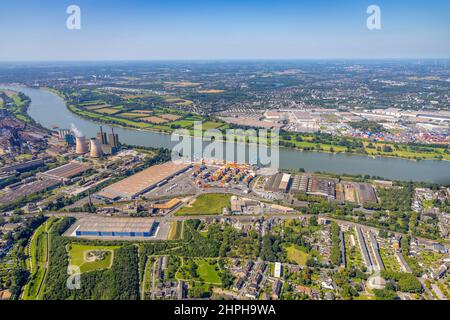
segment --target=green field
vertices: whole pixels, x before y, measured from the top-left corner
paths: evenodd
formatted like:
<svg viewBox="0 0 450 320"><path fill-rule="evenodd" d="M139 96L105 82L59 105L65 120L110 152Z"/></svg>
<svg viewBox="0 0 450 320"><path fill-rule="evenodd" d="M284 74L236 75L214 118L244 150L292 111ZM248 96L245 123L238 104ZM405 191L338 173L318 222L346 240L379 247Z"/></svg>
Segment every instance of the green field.
<svg viewBox="0 0 450 320"><path fill-rule="evenodd" d="M196 262L198 266L198 273L200 277L205 283L216 284L220 285L221 283L221 279L218 273L219 272L215 270L216 264L212 264L207 260L196 260Z"/></svg>
<svg viewBox="0 0 450 320"><path fill-rule="evenodd" d="M114 250L120 247L118 246L106 246L84 245L73 243L69 245L68 244L69 262L72 266L79 266L82 273L96 270L107 269L111 267L113 261L114 255ZM86 260L86 254L91 251L105 251L106 253L104 257L100 260L90 262Z"/></svg>
<svg viewBox="0 0 450 320"><path fill-rule="evenodd" d="M306 266L306 262L309 256L307 253L302 250L299 246L290 244L292 245L285 246L284 248L287 254L288 260L294 262L299 265L302 266Z"/></svg>
<svg viewBox="0 0 450 320"><path fill-rule="evenodd" d="M183 227L183 221L174 221L176 222L172 222L171 228L169 232L168 239L169 240L178 240L181 238Z"/></svg>
<svg viewBox="0 0 450 320"><path fill-rule="evenodd" d="M203 282L207 284L221 285L222 283L219 271L216 271L217 263L210 261L212 260L196 258L188 261L184 260L182 265L176 275L176 278L179 280ZM193 262L195 263L198 277L194 278L190 275L189 270Z"/></svg>
<svg viewBox="0 0 450 320"><path fill-rule="evenodd" d="M188 215L217 215L222 214L222 209L225 207L230 208L231 194L202 194L190 203L175 213L179 216Z"/></svg>
<svg viewBox="0 0 450 320"><path fill-rule="evenodd" d="M203 130L216 129L223 126L225 124L223 123L211 121L207 121L203 123L202 124L202 128Z"/></svg>
<svg viewBox="0 0 450 320"><path fill-rule="evenodd" d="M56 220L57 219L51 218L37 228L32 238L30 245L30 258L27 264L30 268L30 277L24 289L23 298L25 300L34 300L39 299L40 292L42 292L42 288L47 266L48 238L49 236L48 231Z"/></svg>

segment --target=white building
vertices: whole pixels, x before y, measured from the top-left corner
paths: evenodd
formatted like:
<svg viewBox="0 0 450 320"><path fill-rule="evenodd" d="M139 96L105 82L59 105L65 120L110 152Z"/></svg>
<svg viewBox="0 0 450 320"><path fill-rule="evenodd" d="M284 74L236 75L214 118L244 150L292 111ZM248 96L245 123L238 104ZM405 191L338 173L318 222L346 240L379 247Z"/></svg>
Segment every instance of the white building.
<svg viewBox="0 0 450 320"><path fill-rule="evenodd" d="M274 271L274 277L279 278L281 278L282 274L282 266L280 262L276 262L275 264Z"/></svg>

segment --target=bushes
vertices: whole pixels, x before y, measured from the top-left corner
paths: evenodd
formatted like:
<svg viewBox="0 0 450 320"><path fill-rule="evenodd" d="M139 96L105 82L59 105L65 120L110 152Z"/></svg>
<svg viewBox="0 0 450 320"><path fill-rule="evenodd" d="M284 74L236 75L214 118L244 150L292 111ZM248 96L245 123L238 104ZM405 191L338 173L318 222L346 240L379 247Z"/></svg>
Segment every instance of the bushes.
<svg viewBox="0 0 450 320"><path fill-rule="evenodd" d="M390 280L394 280L396 282L396 286L398 291L413 293L419 293L423 292L423 288L420 282L417 277L412 274L408 273L395 272L383 271L382 274L383 277Z"/></svg>
<svg viewBox="0 0 450 320"><path fill-rule="evenodd" d="M378 301L379 300L397 300L398 298L397 294L392 290L383 289L379 290L380 289L374 289L373 291Z"/></svg>
<svg viewBox="0 0 450 320"><path fill-rule="evenodd" d="M332 264L337 266L341 264L342 260L341 253L339 245L339 227L336 222L332 222L331 225L331 237L332 241L331 256L331 260Z"/></svg>

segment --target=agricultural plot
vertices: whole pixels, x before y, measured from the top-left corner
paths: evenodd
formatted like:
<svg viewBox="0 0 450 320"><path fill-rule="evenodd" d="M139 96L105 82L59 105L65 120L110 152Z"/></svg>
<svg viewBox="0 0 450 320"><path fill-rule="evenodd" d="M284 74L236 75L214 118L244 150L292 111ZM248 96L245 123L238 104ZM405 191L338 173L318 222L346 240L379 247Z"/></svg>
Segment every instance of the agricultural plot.
<svg viewBox="0 0 450 320"><path fill-rule="evenodd" d="M202 128L203 130L216 129L222 126L223 126L224 123L216 122L212 121L209 121L202 123Z"/></svg>
<svg viewBox="0 0 450 320"><path fill-rule="evenodd" d="M174 121L178 120L182 118L182 116L171 114L162 114L158 116L160 116L160 117L169 121Z"/></svg>
<svg viewBox="0 0 450 320"><path fill-rule="evenodd" d="M166 99L165 97L165 102L170 103L172 103L178 106L185 106L192 105L193 103L193 101L179 98L167 97Z"/></svg>
<svg viewBox="0 0 450 320"><path fill-rule="evenodd" d="M180 120L173 122L171 122L170 125L179 126L181 128L189 128L193 126L194 125L194 121L192 120L182 119L184 120Z"/></svg>
<svg viewBox="0 0 450 320"><path fill-rule="evenodd" d="M116 115L118 116L130 119L136 119L143 118L148 116L148 114L133 112L124 112Z"/></svg>
<svg viewBox="0 0 450 320"><path fill-rule="evenodd" d="M208 94L221 93L225 92L225 90L217 89L208 89L210 90L205 89L203 90L197 90L197 93L204 94Z"/></svg>
<svg viewBox="0 0 450 320"><path fill-rule="evenodd" d="M111 267L113 262L114 256L114 250L119 248L119 246L105 246L85 245L73 243L68 245L67 250L69 254L69 262L71 266L79 266L82 273L97 270L107 269Z"/></svg>
<svg viewBox="0 0 450 320"><path fill-rule="evenodd" d="M181 88L197 87L201 85L203 83L198 83L187 81L181 81L177 82L165 82L165 84L172 87Z"/></svg>
<svg viewBox="0 0 450 320"><path fill-rule="evenodd" d="M151 117L145 117L140 120L147 122L154 124L159 124L168 122L168 120L159 117L153 116L149 116Z"/></svg>
<svg viewBox="0 0 450 320"><path fill-rule="evenodd" d="M92 105L84 106L82 107L88 110L93 110L106 108L110 108L111 106L107 104L98 104L100 105L94 104L96 105Z"/></svg>
<svg viewBox="0 0 450 320"><path fill-rule="evenodd" d="M114 115L120 112L120 110L112 108L102 108L100 109L95 109L95 112L103 114L112 115Z"/></svg>

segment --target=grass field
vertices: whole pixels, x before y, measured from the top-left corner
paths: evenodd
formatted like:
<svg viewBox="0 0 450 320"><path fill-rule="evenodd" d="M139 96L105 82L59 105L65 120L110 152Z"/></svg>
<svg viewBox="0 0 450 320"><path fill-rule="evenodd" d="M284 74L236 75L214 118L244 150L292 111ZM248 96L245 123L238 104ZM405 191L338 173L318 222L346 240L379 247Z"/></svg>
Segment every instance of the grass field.
<svg viewBox="0 0 450 320"><path fill-rule="evenodd" d="M182 116L171 114L161 114L160 117L165 119L169 121L174 121L178 120L183 117Z"/></svg>
<svg viewBox="0 0 450 320"><path fill-rule="evenodd" d="M224 207L230 208L231 194L203 194L196 198L189 204L177 211L176 215L180 216L185 215L216 215L221 214Z"/></svg>
<svg viewBox="0 0 450 320"><path fill-rule="evenodd" d="M42 291L43 282L45 277L48 257L47 258L48 246L48 231L57 219L53 218L50 218L38 228L36 230L32 238L30 246L31 263L26 264L30 267L30 277L24 289L23 298L25 300L38 300L40 295L39 291Z"/></svg>
<svg viewBox="0 0 450 320"><path fill-rule="evenodd" d="M211 260L205 259L195 258L189 261L183 260L183 264L177 272L176 277L179 280L203 282L207 284L221 285L222 283L219 271L216 271L217 263L211 263ZM192 278L189 273L189 270L193 262L197 265L197 270L198 278Z"/></svg>
<svg viewBox="0 0 450 320"><path fill-rule="evenodd" d="M141 119L142 120L150 123L157 124L164 123L168 121L168 120L158 117L152 116L151 116L150 117L146 117Z"/></svg>
<svg viewBox="0 0 450 320"><path fill-rule="evenodd" d="M23 297L24 300L36 300L38 295L39 287L44 278L46 265L47 245L47 239L48 235L45 231L45 222L36 231L31 244L31 254L32 268L30 279L25 287Z"/></svg>
<svg viewBox="0 0 450 320"><path fill-rule="evenodd" d="M137 119L145 117L146 117L150 114L139 113L135 112L126 112L124 113L116 114L116 116L118 116L131 119Z"/></svg>
<svg viewBox="0 0 450 320"><path fill-rule="evenodd" d="M120 112L121 111L113 108L99 108L101 109L97 109L94 111L102 114L112 115L116 114Z"/></svg>
<svg viewBox="0 0 450 320"><path fill-rule="evenodd" d="M302 266L306 266L306 262L309 256L306 252L302 251L301 248L296 245L289 245L284 248L287 254L288 260L294 262L299 265Z"/></svg>
<svg viewBox="0 0 450 320"><path fill-rule="evenodd" d="M178 240L181 238L183 227L183 221L174 221L173 223L172 221L170 232L169 230L168 240Z"/></svg>
<svg viewBox="0 0 450 320"><path fill-rule="evenodd" d="M207 260L200 260L200 259L195 261L198 267L198 273L200 277L205 283L216 284L221 284L221 279L218 273L215 269L216 268L216 264L212 264Z"/></svg>
<svg viewBox="0 0 450 320"><path fill-rule="evenodd" d="M204 90L198 90L197 93L204 94L223 93L226 90L216 89L212 89L206 90L206 89Z"/></svg>
<svg viewBox="0 0 450 320"><path fill-rule="evenodd" d="M95 246L76 244L74 243L69 245L69 257L71 266L79 266L82 273L97 270L106 269L111 267L113 260L114 250L120 247L118 246ZM91 251L106 251L106 254L102 260L99 260L90 262L86 260L86 254Z"/></svg>
<svg viewBox="0 0 450 320"><path fill-rule="evenodd" d="M204 130L215 129L220 127L224 125L224 123L209 121L202 123L202 129Z"/></svg>

